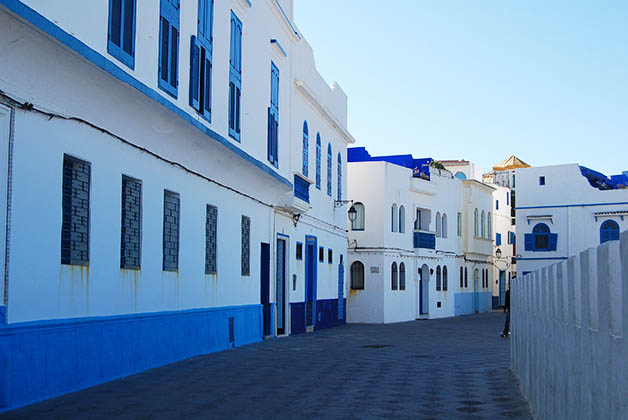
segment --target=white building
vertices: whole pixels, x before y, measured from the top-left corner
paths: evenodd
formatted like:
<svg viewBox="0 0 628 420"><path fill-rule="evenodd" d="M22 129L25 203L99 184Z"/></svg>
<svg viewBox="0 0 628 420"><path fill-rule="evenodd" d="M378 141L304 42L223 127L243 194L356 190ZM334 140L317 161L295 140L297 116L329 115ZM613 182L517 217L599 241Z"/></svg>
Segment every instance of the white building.
<svg viewBox="0 0 628 420"><path fill-rule="evenodd" d="M508 159L494 166L492 171L483 175L483 182L494 186L497 190L493 193L495 213L494 224L495 228L494 267L494 276L496 280L493 284L493 308L503 307L505 303L505 293L509 286L511 278L516 275L516 234L516 218L515 213L516 191L516 180L515 169L531 167L512 154Z"/></svg>
<svg viewBox="0 0 628 420"><path fill-rule="evenodd" d="M471 162L470 162L463 159L459 160L442 160L440 161L445 167L448 170L457 178L463 180L471 179L476 180L481 182L483 173L481 168L477 165Z"/></svg>
<svg viewBox="0 0 628 420"><path fill-rule="evenodd" d="M619 232L628 229L628 173L608 178L602 174L576 164L516 169L517 189L516 216L517 220L517 277L571 256L610 240L619 239Z"/></svg>
<svg viewBox="0 0 628 420"><path fill-rule="evenodd" d="M63 1L63 5L39 0L0 0L0 48L3 62L0 80L0 170L9 176L0 191L2 278L0 286L0 411L189 357L261 340L263 336L296 333L345 322L346 207L334 205L346 192L346 144L354 141L347 129L347 97L336 83L328 86L316 71L312 51L292 21L293 0L261 1L237 0Z"/></svg>
<svg viewBox="0 0 628 420"><path fill-rule="evenodd" d="M487 260L491 253L490 237L486 213L491 211L491 188L486 186L465 185L448 171L430 167L431 159L415 159L410 155L371 157L364 147L348 149L348 198L353 201L358 214L349 231L349 257L351 290L349 294L347 320L353 322L383 323L406 321L421 318L437 318L490 310L490 297ZM463 190L469 189L468 197L479 198L484 215L482 231L486 237L466 237L472 230L473 208L463 204ZM477 276L476 288L473 281L474 269Z"/></svg>

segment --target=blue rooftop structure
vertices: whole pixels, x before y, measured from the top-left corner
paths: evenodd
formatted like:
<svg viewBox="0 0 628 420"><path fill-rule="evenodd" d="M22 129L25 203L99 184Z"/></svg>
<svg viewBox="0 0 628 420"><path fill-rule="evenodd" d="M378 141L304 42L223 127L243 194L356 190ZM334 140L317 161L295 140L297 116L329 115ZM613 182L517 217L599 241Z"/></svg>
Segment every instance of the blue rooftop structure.
<svg viewBox="0 0 628 420"><path fill-rule="evenodd" d="M628 188L628 171L624 171L619 175L612 175L610 178L603 174L583 166L579 166L581 173L589 182L592 187L602 190L624 189Z"/></svg>
<svg viewBox="0 0 628 420"><path fill-rule="evenodd" d="M380 156L371 156L368 152L365 147L354 147L352 148L348 148L347 155L348 163L355 162L384 161L400 166L408 168L413 170L413 176L419 178L430 180L430 163L434 160L430 158L415 159L411 154Z"/></svg>

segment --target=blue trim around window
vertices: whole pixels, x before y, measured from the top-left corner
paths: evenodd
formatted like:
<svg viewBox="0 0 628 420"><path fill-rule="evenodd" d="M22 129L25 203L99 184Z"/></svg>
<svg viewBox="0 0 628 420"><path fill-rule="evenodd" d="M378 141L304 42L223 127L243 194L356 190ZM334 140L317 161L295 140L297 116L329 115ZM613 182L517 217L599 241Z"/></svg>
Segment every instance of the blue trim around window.
<svg viewBox="0 0 628 420"><path fill-rule="evenodd" d="M294 179L294 196L308 203L310 202L309 190L310 184L305 180L299 176L295 174Z"/></svg>
<svg viewBox="0 0 628 420"><path fill-rule="evenodd" d="M525 240L524 247L525 251L540 252L548 252L557 250L557 233L551 233L550 228L544 223L538 223L533 227L532 233L523 235Z"/></svg>
<svg viewBox="0 0 628 420"><path fill-rule="evenodd" d="M0 0L2 5L21 18L78 54L97 67L108 73L120 82L127 84L157 103L177 115L188 123L225 147L232 152L274 178L289 189L293 189L293 184L270 167L261 161L255 158L240 148L235 146L227 139L198 121L188 113L154 89L146 85L121 68L117 64L110 60L35 11L18 0Z"/></svg>
<svg viewBox="0 0 628 420"><path fill-rule="evenodd" d="M178 94L178 71L179 49L180 23L180 13L179 0L160 0L159 36L158 41L159 59L158 64L158 87L176 99Z"/></svg>
<svg viewBox="0 0 628 420"><path fill-rule="evenodd" d="M108 36L107 49L108 53L130 68L134 69L136 27L136 15L137 13L136 0L109 0Z"/></svg>
<svg viewBox="0 0 628 420"><path fill-rule="evenodd" d="M500 233L496 233L496 246L500 246L502 242L501 238L501 234Z"/></svg>
<svg viewBox="0 0 628 420"><path fill-rule="evenodd" d="M544 184L545 186L546 179L545 181L545 176L540 176L539 179L539 185L543 186Z"/></svg>

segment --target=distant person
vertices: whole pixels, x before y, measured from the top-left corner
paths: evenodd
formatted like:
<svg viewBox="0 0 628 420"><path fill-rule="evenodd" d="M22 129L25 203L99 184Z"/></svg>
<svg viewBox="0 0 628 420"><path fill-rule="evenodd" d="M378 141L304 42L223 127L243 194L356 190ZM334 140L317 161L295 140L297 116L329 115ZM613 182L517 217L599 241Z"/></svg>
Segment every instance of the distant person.
<svg viewBox="0 0 628 420"><path fill-rule="evenodd" d="M510 317L510 291L509 288L506 292L505 298L504 313L506 313L506 317L504 329L502 333L500 334L502 338L507 338L510 333L509 331Z"/></svg>

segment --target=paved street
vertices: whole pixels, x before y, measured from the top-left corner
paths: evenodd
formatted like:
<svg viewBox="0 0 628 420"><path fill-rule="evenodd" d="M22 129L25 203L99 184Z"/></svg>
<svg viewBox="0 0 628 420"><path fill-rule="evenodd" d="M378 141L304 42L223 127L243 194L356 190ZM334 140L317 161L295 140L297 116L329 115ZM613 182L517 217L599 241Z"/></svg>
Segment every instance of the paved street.
<svg viewBox="0 0 628 420"><path fill-rule="evenodd" d="M498 337L505 317L501 312L480 315L388 325L350 325L311 334L272 340L215 354L198 357L0 415L0 419L219 419L225 418L264 419L532 419L529 408L519 391L518 384L508 368L508 341Z"/></svg>

